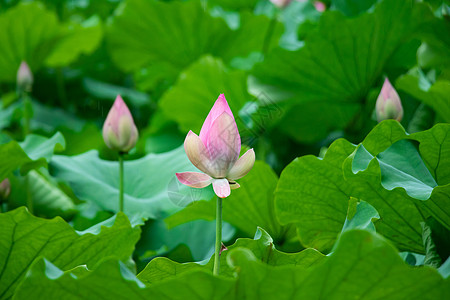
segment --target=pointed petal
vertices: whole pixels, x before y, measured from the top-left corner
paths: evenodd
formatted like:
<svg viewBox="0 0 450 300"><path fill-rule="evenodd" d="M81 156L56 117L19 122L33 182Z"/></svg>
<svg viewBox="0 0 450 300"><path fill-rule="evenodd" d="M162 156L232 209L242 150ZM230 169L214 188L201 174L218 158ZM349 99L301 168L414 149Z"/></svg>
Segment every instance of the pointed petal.
<svg viewBox="0 0 450 300"><path fill-rule="evenodd" d="M184 172L182 173L176 173L176 175L178 179L182 184L195 188L203 188L207 186L212 183L212 178L208 175L203 173L193 172Z"/></svg>
<svg viewBox="0 0 450 300"><path fill-rule="evenodd" d="M229 170L234 164L238 158L241 146L240 136L234 119L224 112L215 120L210 130L206 146L212 164L210 169L214 172L213 178L222 178L226 176Z"/></svg>
<svg viewBox="0 0 450 300"><path fill-rule="evenodd" d="M198 136L194 132L190 131L189 132L186 137L184 144L185 151L189 159L193 165L203 172L207 174L214 175L209 168L210 164L211 164L208 152L205 146Z"/></svg>
<svg viewBox="0 0 450 300"><path fill-rule="evenodd" d="M213 188L216 195L221 198L225 198L229 196L231 192L230 190L230 186L227 179L223 178L224 179L213 179L212 184L213 184Z"/></svg>
<svg viewBox="0 0 450 300"><path fill-rule="evenodd" d="M206 144L208 133L211 127L214 122L221 114L225 112L230 115L233 119L234 121L234 117L228 104L225 98L224 94L220 94L218 98L209 113L202 126L199 137L203 142L206 146Z"/></svg>
<svg viewBox="0 0 450 300"><path fill-rule="evenodd" d="M238 189L240 187L239 183L238 183L235 181L229 180L230 189Z"/></svg>
<svg viewBox="0 0 450 300"><path fill-rule="evenodd" d="M243 154L230 170L227 176L227 178L231 180L235 180L241 178L247 174L252 168L254 164L255 160L255 154L253 149L251 149Z"/></svg>

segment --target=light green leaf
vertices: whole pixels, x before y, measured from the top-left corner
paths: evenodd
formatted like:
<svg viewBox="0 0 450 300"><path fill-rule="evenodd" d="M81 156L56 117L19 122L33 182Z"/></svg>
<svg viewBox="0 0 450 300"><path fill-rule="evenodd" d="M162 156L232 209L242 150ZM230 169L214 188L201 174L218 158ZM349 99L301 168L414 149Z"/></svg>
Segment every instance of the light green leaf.
<svg viewBox="0 0 450 300"><path fill-rule="evenodd" d="M58 186L56 182L47 174L42 169L38 172L32 169L25 177L14 179L16 178L10 178L11 184L11 195L9 199L9 204L15 207L23 205L26 205L26 199L28 192L32 200L35 214L47 217L53 217L60 216L66 218L76 212L76 207L71 198L66 195Z"/></svg>
<svg viewBox="0 0 450 300"><path fill-rule="evenodd" d="M158 154L150 154L137 160L125 161L124 166L124 185L125 199L124 211L129 215L135 214L148 218L163 218L179 210L190 202L203 199L210 199L212 195L212 188L198 189L193 189L179 183L175 176L175 172L195 171L195 167L189 162L182 146L169 152ZM67 181L72 188L76 196L81 200L95 203L101 210L118 211L119 207L119 162L100 160L97 151L90 151L77 156L54 156L51 163L51 174L57 178Z"/></svg>
<svg viewBox="0 0 450 300"><path fill-rule="evenodd" d="M373 221L381 218L375 208L365 201L362 200L358 201L357 199L350 197L349 204L347 216L341 232L347 231L353 229L364 229L372 231L376 231Z"/></svg>
<svg viewBox="0 0 450 300"><path fill-rule="evenodd" d="M11 297L17 285L25 275L29 267L37 257L44 257L63 270L67 270L83 264L92 269L103 257L114 256L124 261L129 258L134 249L134 245L139 238L140 231L138 227L132 228L126 216L122 214L118 214L114 225L110 227L103 227L98 234L81 234L74 231L72 227L59 217L49 220L38 218L30 215L24 207L0 215L0 225L2 229L0 233L0 299L7 299Z"/></svg>
<svg viewBox="0 0 450 300"><path fill-rule="evenodd" d="M242 231L249 237L252 237L257 227L263 227L277 242L289 238L288 234L289 226L281 226L274 214L274 192L278 179L276 175L269 165L261 161L256 161L252 170L246 176L239 180L240 188L233 190L230 196L223 203L223 219ZM181 211L169 217L165 220L169 227L176 226L185 222L197 219L215 220L215 201L202 201L195 202Z"/></svg>
<svg viewBox="0 0 450 300"><path fill-rule="evenodd" d="M391 0L381 2L372 13L366 13L354 18L345 19L339 12L327 12L322 15L316 32L309 34L305 40L305 46L297 51L291 51L276 49L266 57L265 61L255 67L254 74L262 85L258 87L285 108L285 114L278 127L299 141L312 142L322 139L332 130L343 129L349 126L358 126L358 112L362 119L370 117L367 112L362 111L362 105L370 90L379 78L387 61L402 43L411 39L419 27L434 17L427 6L411 0ZM273 90L277 92L278 96L274 95ZM280 97L281 92L285 93Z"/></svg>
<svg viewBox="0 0 450 300"><path fill-rule="evenodd" d="M6 144L0 145L0 180L3 180L11 172L19 168L22 174L24 174L32 169L46 166L55 151L62 151L65 146L65 141L62 135L58 132L52 137L48 139L44 137L36 135L28 135L23 142L19 143L12 141Z"/></svg>

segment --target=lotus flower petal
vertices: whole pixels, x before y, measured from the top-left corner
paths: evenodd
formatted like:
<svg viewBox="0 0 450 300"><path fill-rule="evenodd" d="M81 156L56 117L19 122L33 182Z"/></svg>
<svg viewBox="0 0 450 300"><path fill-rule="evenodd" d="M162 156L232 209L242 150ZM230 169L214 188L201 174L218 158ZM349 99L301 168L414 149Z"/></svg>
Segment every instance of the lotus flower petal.
<svg viewBox="0 0 450 300"><path fill-rule="evenodd" d="M197 135L190 130L185 140L184 145L185 151L189 159L193 165L203 172L214 176L213 171L211 168L211 163L208 151L203 143Z"/></svg>
<svg viewBox="0 0 450 300"><path fill-rule="evenodd" d="M225 198L229 196L231 192L230 187L230 186L227 179L223 178L224 179L214 179L212 182L214 191L217 196L221 198Z"/></svg>
<svg viewBox="0 0 450 300"><path fill-rule="evenodd" d="M217 118L223 113L225 112L230 115L233 119L234 121L234 117L228 104L225 98L224 94L221 94L216 101L209 113L202 126L199 137L203 141L204 145L207 145L207 138L209 135L209 130L211 129L212 125Z"/></svg>
<svg viewBox="0 0 450 300"><path fill-rule="evenodd" d="M203 188L211 184L211 183L213 179L208 175L203 173L193 172L184 172L182 173L176 173L176 175L178 179L182 184L195 188Z"/></svg>
<svg viewBox="0 0 450 300"><path fill-rule="evenodd" d="M238 189L240 187L239 183L236 183L238 182L231 180L227 180L229 181L230 189Z"/></svg>
<svg viewBox="0 0 450 300"><path fill-rule="evenodd" d="M244 176L251 170L254 164L255 160L255 154L253 149L249 149L251 150L246 151L233 166L230 170L227 176L228 179L232 180L236 180L243 177Z"/></svg>
<svg viewBox="0 0 450 300"><path fill-rule="evenodd" d="M240 136L234 119L227 113L223 112L214 122L211 127L207 141L206 147L208 151L212 164L211 166L212 176L216 178L224 178L227 174L229 170L234 164L238 158L241 146Z"/></svg>

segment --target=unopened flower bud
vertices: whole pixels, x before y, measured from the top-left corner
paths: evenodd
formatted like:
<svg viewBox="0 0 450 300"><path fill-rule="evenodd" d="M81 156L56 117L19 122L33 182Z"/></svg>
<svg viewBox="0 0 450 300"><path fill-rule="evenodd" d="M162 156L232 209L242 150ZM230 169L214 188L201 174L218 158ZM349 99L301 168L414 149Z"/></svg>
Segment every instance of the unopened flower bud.
<svg viewBox="0 0 450 300"><path fill-rule="evenodd" d="M0 182L0 202L2 202L8 198L10 194L11 188L10 182L8 178L7 178Z"/></svg>
<svg viewBox="0 0 450 300"><path fill-rule="evenodd" d="M33 75L28 65L25 61L22 61L18 70L17 75L17 86L20 91L31 92L32 87L33 83Z"/></svg>
<svg viewBox="0 0 450 300"><path fill-rule="evenodd" d="M271 2L276 6L280 8L283 8L289 5L292 0L270 0L270 2Z"/></svg>
<svg viewBox="0 0 450 300"><path fill-rule="evenodd" d="M126 153L134 147L138 138L138 131L136 127L132 116L128 108L119 94L108 114L103 127L103 138L106 144L110 149Z"/></svg>
<svg viewBox="0 0 450 300"><path fill-rule="evenodd" d="M398 121L401 121L403 117L403 109L400 98L398 94L387 78L386 78L380 93L377 99L376 106L376 113L378 122L388 119L394 119Z"/></svg>
<svg viewBox="0 0 450 300"><path fill-rule="evenodd" d="M313 4L317 11L320 12L324 12L326 10L326 6L323 2L319 1L314 1Z"/></svg>

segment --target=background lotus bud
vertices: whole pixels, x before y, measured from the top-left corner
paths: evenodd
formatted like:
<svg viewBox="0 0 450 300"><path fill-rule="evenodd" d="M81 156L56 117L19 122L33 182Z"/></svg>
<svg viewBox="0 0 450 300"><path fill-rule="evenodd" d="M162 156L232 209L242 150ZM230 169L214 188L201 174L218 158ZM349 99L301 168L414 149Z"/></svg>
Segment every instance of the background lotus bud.
<svg viewBox="0 0 450 300"><path fill-rule="evenodd" d="M319 1L314 1L313 4L317 11L320 12L324 12L326 10L326 6L323 2Z"/></svg>
<svg viewBox="0 0 450 300"><path fill-rule="evenodd" d="M222 198L229 197L231 189L239 188L239 184L235 180L244 176L252 169L255 159L255 154L253 149L248 150L240 159L239 155L241 148L241 141L237 126L233 115L223 94L221 94L206 118L200 132L199 136L190 131L186 137L184 145L186 153L189 159L197 168L205 173L190 172L178 173L176 174L179 181L184 184L196 188L202 188L207 186L212 183L215 192L218 197Z"/></svg>
<svg viewBox="0 0 450 300"><path fill-rule="evenodd" d="M383 86L379 95L376 102L376 113L378 122L388 119L394 119L401 122L403 115L403 109L400 98L398 94L387 78L386 78L384 82Z"/></svg>
<svg viewBox="0 0 450 300"><path fill-rule="evenodd" d="M271 2L276 6L280 8L283 8L289 5L292 0L270 0L270 2Z"/></svg>
<svg viewBox="0 0 450 300"><path fill-rule="evenodd" d="M9 196L11 189L10 182L8 178L7 178L0 182L0 202L1 202L7 199Z"/></svg>
<svg viewBox="0 0 450 300"><path fill-rule="evenodd" d="M31 92L32 87L33 83L33 76L31 71L28 65L25 61L22 61L19 67L17 74L17 87L20 91Z"/></svg>
<svg viewBox="0 0 450 300"><path fill-rule="evenodd" d="M126 153L134 147L138 138L138 132L131 114L128 108L119 94L108 114L103 127L103 138L106 144L110 149Z"/></svg>

